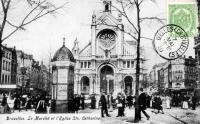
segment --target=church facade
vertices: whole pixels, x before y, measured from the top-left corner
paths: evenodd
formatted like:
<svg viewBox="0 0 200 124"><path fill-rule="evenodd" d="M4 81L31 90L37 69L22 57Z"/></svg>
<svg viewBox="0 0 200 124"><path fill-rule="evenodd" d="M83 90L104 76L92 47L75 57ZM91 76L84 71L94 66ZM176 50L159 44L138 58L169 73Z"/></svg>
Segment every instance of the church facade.
<svg viewBox="0 0 200 124"><path fill-rule="evenodd" d="M95 14L92 15L91 34L91 41L82 49L79 48L79 41L76 39L74 42L74 46L72 50L72 53L76 61L75 67L74 87L74 94L83 94L87 95L94 94L100 94L102 91L108 93L106 94L111 94L115 95L119 92L123 92L127 94L134 94L135 90L136 56L136 41L125 41L124 34L123 29L124 31L124 26L122 22L122 18L119 14L117 18L112 15L110 4L104 3L105 9L103 13L99 17ZM141 66L143 68L144 58L141 54ZM140 78L142 80L142 74Z"/></svg>

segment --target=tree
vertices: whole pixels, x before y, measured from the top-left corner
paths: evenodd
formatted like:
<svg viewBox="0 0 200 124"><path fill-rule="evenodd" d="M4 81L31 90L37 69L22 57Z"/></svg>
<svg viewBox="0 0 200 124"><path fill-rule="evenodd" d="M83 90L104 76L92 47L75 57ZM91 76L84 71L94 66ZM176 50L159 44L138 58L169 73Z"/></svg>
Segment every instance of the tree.
<svg viewBox="0 0 200 124"><path fill-rule="evenodd" d="M66 2L59 6L56 6L52 3L46 0L0 0L1 1L0 14L0 82L1 80L2 59L3 52L2 47L2 43L8 39L9 38L13 36L17 31L21 31L21 30L25 31L26 30L25 27L30 24L50 14L56 14L57 11L62 8L68 3ZM13 17L13 15L18 16L17 19L19 20L15 21L17 20L12 21ZM19 9L24 9L23 13L19 13Z"/></svg>
<svg viewBox="0 0 200 124"><path fill-rule="evenodd" d="M127 29L125 29L122 27L117 25L116 27L122 31L127 34L135 41L137 41L137 50L136 56L137 54L136 63L136 81L135 94L136 98L135 115L135 122L138 122L139 120L139 116L138 118L139 112L139 102L138 104L139 90L140 72L140 59L141 61L140 52L140 43L142 38L150 40L154 40L153 39L146 37L142 36L141 31L142 30L141 26L144 20L151 20L156 21L162 24L166 24L164 22L165 19L162 19L158 17L142 17L140 12L141 12L142 9L141 6L146 0L114 0L116 1L116 5L111 4L112 3L107 0L106 0L107 4L110 4L115 10L120 13L127 23L129 25ZM131 15L130 16L130 12L131 8L135 13ZM151 0L151 2L156 3L156 0ZM135 20L133 20L133 18L135 15Z"/></svg>

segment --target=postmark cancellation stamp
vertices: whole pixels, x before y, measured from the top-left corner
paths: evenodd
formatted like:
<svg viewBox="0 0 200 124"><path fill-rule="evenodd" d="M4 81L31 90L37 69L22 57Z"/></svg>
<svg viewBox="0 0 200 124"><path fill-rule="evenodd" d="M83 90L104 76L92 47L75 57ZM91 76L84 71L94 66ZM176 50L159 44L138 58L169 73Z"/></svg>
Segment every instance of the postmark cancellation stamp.
<svg viewBox="0 0 200 124"><path fill-rule="evenodd" d="M153 44L153 46L156 52L163 58L168 60L172 60L177 58L183 55L186 51L189 45L189 39L187 34L184 29L177 25L173 24L169 24L169 25L164 26L159 29L156 33L154 37Z"/></svg>

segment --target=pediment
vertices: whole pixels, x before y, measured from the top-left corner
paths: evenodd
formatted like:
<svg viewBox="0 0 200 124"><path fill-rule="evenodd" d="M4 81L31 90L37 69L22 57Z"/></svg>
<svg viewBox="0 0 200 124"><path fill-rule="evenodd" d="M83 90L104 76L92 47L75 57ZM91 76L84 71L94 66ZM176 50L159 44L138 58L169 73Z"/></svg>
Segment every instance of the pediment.
<svg viewBox="0 0 200 124"><path fill-rule="evenodd" d="M92 53L91 47L91 43L90 43L84 47L80 52L79 55L82 56L91 56L91 51Z"/></svg>
<svg viewBox="0 0 200 124"><path fill-rule="evenodd" d="M110 14L108 13L109 14L105 14L101 16L101 17L97 19L97 25L117 25L121 23L114 17Z"/></svg>

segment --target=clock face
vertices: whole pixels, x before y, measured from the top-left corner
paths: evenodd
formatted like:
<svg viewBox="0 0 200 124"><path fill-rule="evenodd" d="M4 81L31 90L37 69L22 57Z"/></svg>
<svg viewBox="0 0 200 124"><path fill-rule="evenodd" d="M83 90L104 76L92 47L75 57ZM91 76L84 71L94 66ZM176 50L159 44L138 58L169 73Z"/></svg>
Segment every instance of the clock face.
<svg viewBox="0 0 200 124"><path fill-rule="evenodd" d="M112 46L115 42L115 38L116 39L114 34L110 32L109 33L105 32L103 33L99 36L99 40L102 46L108 48Z"/></svg>

